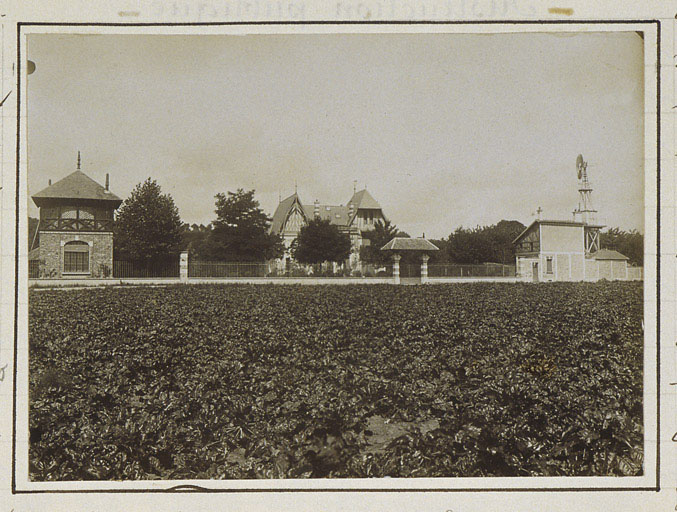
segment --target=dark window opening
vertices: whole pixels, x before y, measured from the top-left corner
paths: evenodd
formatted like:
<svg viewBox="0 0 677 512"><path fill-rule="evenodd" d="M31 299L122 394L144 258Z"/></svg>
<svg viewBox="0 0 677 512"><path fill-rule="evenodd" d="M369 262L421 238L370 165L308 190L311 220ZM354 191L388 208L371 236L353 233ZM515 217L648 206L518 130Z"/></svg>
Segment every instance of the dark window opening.
<svg viewBox="0 0 677 512"><path fill-rule="evenodd" d="M64 273L89 273L89 245L85 242L76 241L65 244L64 249Z"/></svg>

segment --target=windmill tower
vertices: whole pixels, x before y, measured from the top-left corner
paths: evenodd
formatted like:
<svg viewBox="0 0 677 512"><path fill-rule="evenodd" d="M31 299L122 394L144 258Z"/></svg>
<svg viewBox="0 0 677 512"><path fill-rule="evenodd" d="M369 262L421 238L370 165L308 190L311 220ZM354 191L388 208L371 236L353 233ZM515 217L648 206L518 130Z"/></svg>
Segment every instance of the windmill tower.
<svg viewBox="0 0 677 512"><path fill-rule="evenodd" d="M578 215L579 220L585 224L593 224L595 221L595 214L598 212L593 207L591 198L592 188L588 178L587 169L587 162L583 160L582 154L579 154L576 160L577 174L579 182L579 186L578 190L580 198L578 208L573 212L575 221Z"/></svg>
<svg viewBox="0 0 677 512"><path fill-rule="evenodd" d="M594 209L591 198L592 188L588 178L587 169L587 163L580 153L576 159L577 175L579 182L579 193L580 199L577 210L573 210L574 220L578 220L584 224L585 240L585 253L592 253L600 250L600 238L599 234L601 226L596 224L596 216L597 210Z"/></svg>

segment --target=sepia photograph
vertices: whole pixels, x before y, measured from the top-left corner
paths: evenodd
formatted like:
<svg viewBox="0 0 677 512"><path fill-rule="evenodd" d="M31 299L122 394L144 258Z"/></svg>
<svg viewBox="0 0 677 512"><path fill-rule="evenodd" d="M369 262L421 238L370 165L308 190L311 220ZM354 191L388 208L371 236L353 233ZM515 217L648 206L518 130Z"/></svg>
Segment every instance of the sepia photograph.
<svg viewBox="0 0 677 512"><path fill-rule="evenodd" d="M645 160L645 80L645 33L632 30L572 30L486 33L398 32L176 34L134 33L28 33L25 38L26 225L19 240L28 255L28 481L33 482L336 479L421 479L469 477L646 477L645 381L645 229Z"/></svg>

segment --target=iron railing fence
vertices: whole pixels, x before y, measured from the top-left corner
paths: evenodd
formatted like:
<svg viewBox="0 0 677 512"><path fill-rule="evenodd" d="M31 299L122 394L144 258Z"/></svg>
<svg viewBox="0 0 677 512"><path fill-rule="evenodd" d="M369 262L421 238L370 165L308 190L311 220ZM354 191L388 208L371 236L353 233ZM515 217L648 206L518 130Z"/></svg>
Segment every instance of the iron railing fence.
<svg viewBox="0 0 677 512"><path fill-rule="evenodd" d="M188 266L188 278L227 278L266 277L271 274L271 268L268 263L252 262L254 263L237 262L195 261L189 259Z"/></svg>
<svg viewBox="0 0 677 512"><path fill-rule="evenodd" d="M377 278L393 276L393 265L382 265L360 264L358 268L350 269L346 267L329 265L305 265L291 264L285 267L274 261L257 263L201 261L189 260L188 271L188 278L235 278L268 277L292 278L307 277L358 277ZM113 260L113 278L180 278L179 259L178 255L147 262ZM459 277L516 277L515 265L490 264L478 265L444 264L428 264L428 278ZM28 260L28 274L31 279L58 277L58 271L54 270L50 273L46 273L41 260ZM420 277L421 264L405 263L400 265L400 278ZM643 280L643 268L629 266L627 270L627 280ZM107 272L98 277L110 277L110 268Z"/></svg>
<svg viewBox="0 0 677 512"><path fill-rule="evenodd" d="M399 268L400 266L400 278L416 278L421 276L421 263L400 263Z"/></svg>
<svg viewBox="0 0 677 512"><path fill-rule="evenodd" d="M40 261L38 260L29 260L29 267L28 271L29 275L29 278L34 279L41 277L40 274Z"/></svg>
<svg viewBox="0 0 677 512"><path fill-rule="evenodd" d="M203 261L189 259L188 266L188 278L241 278L264 277L295 278L308 278L329 277L333 278L346 277L392 277L392 265L381 266L369 265L362 265L358 268L352 269L344 266L328 263L313 265L302 265L295 263L282 264L278 261L264 262L233 262Z"/></svg>
<svg viewBox="0 0 677 512"><path fill-rule="evenodd" d="M133 261L113 260L113 278L177 278L180 276L179 263L179 258L177 254L176 256L166 257L148 261Z"/></svg>
<svg viewBox="0 0 677 512"><path fill-rule="evenodd" d="M60 277L60 271L55 268L47 268L44 260L35 259L33 260L29 260L28 265L28 269L29 279L54 279Z"/></svg>
<svg viewBox="0 0 677 512"><path fill-rule="evenodd" d="M382 265L364 264L363 262L358 270L354 272L355 275L359 275L365 277L393 277L393 268L392 264Z"/></svg>
<svg viewBox="0 0 677 512"><path fill-rule="evenodd" d="M375 265L363 263L353 268L346 265L335 264L328 262L312 265L303 265L293 262L283 266L277 266L273 265L271 272L270 277L301 277L316 278L320 277L339 278L373 278L392 277L392 265Z"/></svg>
<svg viewBox="0 0 677 512"><path fill-rule="evenodd" d="M628 279L631 280L643 280L643 267L637 267L629 266L627 267L627 271Z"/></svg>
<svg viewBox="0 0 677 512"><path fill-rule="evenodd" d="M513 265L493 264L468 265L454 264L433 264L428 266L428 275L430 278L443 277L515 277L517 268Z"/></svg>

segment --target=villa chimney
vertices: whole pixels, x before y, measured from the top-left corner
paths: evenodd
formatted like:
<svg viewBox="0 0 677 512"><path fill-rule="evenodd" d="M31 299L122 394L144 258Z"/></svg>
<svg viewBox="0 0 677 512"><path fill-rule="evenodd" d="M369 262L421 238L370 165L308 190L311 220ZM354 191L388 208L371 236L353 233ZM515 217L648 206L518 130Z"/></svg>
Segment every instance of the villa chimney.
<svg viewBox="0 0 677 512"><path fill-rule="evenodd" d="M316 199L314 203L314 215L315 217L319 217L320 215L320 207L319 200Z"/></svg>
<svg viewBox="0 0 677 512"><path fill-rule="evenodd" d="M106 191L110 190L109 189L109 173L106 173L105 188Z"/></svg>
<svg viewBox="0 0 677 512"><path fill-rule="evenodd" d="M52 181L50 178L48 181L48 186L51 186L52 185Z"/></svg>
<svg viewBox="0 0 677 512"><path fill-rule="evenodd" d="M349 213L350 217L352 217L354 213L354 205L351 201L348 206L349 206Z"/></svg>

